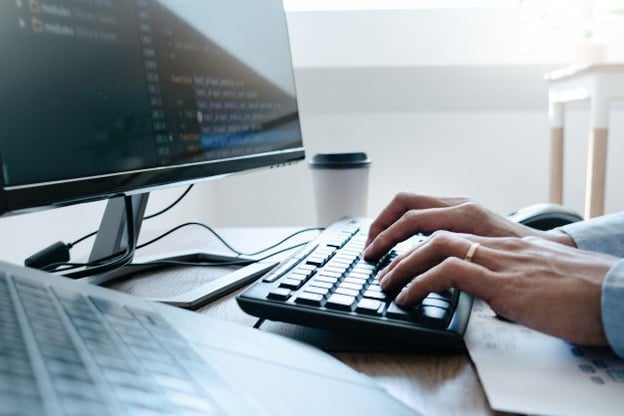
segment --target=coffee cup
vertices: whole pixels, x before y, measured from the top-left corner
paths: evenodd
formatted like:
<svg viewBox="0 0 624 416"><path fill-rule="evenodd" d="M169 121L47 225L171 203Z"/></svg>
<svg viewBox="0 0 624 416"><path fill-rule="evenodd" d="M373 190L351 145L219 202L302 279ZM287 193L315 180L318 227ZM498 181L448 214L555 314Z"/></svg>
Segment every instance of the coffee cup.
<svg viewBox="0 0 624 416"><path fill-rule="evenodd" d="M369 172L371 161L364 152L354 152L352 153L324 153L316 154L308 164L312 171L318 226L327 226L335 221L344 217L365 217L367 213L368 189Z"/></svg>

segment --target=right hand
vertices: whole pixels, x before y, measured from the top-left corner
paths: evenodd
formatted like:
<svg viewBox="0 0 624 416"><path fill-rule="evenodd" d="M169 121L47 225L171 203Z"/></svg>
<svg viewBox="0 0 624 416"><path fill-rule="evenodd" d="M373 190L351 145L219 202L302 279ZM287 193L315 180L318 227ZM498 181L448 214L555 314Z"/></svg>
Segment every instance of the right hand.
<svg viewBox="0 0 624 416"><path fill-rule="evenodd" d="M381 212L371 225L364 255L367 260L376 260L397 244L420 232L431 233L440 230L490 237L538 237L571 246L575 246L573 240L565 234L559 231L539 231L511 221L486 209L468 198L450 198L429 196L406 192L402 192L396 195L389 205Z"/></svg>
<svg viewBox="0 0 624 416"><path fill-rule="evenodd" d="M582 345L607 345L601 317L601 292L603 280L609 270L621 259L609 255L581 250L535 237L486 237L440 231L435 233L422 244L397 258L377 275L385 293L398 295L395 300L400 307L409 308L418 305L427 294L454 288L482 299L489 304L498 315L542 332ZM470 260L466 258L466 254L474 246Z"/></svg>

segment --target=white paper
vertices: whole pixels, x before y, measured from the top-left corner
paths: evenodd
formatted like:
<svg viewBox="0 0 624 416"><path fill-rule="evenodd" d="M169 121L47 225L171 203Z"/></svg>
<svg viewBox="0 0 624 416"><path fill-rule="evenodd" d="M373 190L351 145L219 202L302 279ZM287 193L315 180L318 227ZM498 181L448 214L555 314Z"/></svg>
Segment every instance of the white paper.
<svg viewBox="0 0 624 416"><path fill-rule="evenodd" d="M538 415L624 415L624 361L615 356L609 349L580 347L516 324L498 319L486 303L476 299L465 337L465 341L491 406L495 410Z"/></svg>

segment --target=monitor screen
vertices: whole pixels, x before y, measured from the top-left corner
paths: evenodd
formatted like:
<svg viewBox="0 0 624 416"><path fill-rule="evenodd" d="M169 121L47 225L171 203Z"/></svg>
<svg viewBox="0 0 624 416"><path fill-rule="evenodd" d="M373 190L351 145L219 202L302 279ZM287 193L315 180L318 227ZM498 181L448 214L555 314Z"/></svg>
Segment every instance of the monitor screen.
<svg viewBox="0 0 624 416"><path fill-rule="evenodd" d="M281 0L13 0L0 2L0 180L0 214L53 205L61 205L154 188L168 184L195 181L208 177L300 160L304 155L302 144L286 21Z"/></svg>

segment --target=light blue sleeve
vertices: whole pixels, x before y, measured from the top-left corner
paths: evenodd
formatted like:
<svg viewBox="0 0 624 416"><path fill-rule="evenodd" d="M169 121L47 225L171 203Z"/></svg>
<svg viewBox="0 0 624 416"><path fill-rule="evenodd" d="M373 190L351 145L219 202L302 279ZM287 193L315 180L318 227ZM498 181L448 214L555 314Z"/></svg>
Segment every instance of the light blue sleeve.
<svg viewBox="0 0 624 416"><path fill-rule="evenodd" d="M602 289L601 305L603 325L608 342L615 353L624 359L624 260L621 260L608 272L603 282Z"/></svg>
<svg viewBox="0 0 624 416"><path fill-rule="evenodd" d="M610 254L620 258L624 258L624 212L595 218L587 221L570 224L558 229L569 235L580 249ZM601 298L601 308L603 327L609 344L616 354L624 359L624 259L614 265L609 271L603 280Z"/></svg>
<svg viewBox="0 0 624 416"><path fill-rule="evenodd" d="M590 220L574 223L558 228L561 231L569 235L575 242L578 248L585 250L601 252L619 257L624 259L624 212L594 218Z"/></svg>

